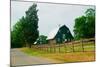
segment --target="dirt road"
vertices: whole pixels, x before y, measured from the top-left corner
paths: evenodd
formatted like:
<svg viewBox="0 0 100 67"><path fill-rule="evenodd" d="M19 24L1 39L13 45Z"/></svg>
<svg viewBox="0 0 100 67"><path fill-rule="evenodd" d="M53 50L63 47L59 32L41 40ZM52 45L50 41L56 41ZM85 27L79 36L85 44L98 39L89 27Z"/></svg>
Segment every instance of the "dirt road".
<svg viewBox="0 0 100 67"><path fill-rule="evenodd" d="M10 54L11 58L11 66L16 66L29 65L34 65L41 64L45 64L58 63L54 60L48 59L40 57L32 56L30 56L22 52L18 49L11 49L11 56Z"/></svg>

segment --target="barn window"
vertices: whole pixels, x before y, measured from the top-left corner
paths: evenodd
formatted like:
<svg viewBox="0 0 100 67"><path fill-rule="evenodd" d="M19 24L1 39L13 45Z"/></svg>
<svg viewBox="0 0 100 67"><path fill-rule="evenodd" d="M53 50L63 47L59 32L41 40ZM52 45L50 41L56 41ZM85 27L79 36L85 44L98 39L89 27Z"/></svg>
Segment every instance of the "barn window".
<svg viewBox="0 0 100 67"><path fill-rule="evenodd" d="M69 33L69 30L66 32Z"/></svg>
<svg viewBox="0 0 100 67"><path fill-rule="evenodd" d="M63 39L65 42L66 37L65 33L64 35L63 33Z"/></svg>
<svg viewBox="0 0 100 67"><path fill-rule="evenodd" d="M67 40L68 39L65 39L65 43Z"/></svg>
<svg viewBox="0 0 100 67"><path fill-rule="evenodd" d="M57 38L57 43L60 43L61 42L60 38Z"/></svg>
<svg viewBox="0 0 100 67"><path fill-rule="evenodd" d="M60 40L60 38L58 38L58 43Z"/></svg>

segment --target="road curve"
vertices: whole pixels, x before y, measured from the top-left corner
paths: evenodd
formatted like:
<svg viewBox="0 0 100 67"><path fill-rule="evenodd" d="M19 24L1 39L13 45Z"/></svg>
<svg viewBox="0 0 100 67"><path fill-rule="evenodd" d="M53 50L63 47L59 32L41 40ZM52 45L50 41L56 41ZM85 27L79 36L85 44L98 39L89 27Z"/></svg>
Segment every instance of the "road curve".
<svg viewBox="0 0 100 67"><path fill-rule="evenodd" d="M10 54L11 60L11 66L17 66L30 65L36 65L40 64L38 65L43 64L48 64L57 63L57 61L53 60L40 57L32 56L30 56L22 52L18 49L11 49L11 56Z"/></svg>

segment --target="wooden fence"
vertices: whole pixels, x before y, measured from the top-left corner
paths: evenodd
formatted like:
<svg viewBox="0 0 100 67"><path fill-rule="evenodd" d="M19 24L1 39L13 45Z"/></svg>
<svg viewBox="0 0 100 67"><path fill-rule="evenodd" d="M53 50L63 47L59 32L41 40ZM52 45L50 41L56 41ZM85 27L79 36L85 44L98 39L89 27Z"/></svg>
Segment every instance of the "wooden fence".
<svg viewBox="0 0 100 67"><path fill-rule="evenodd" d="M91 51L95 51L95 38L91 38L89 39L84 39L76 41L72 41L67 43L59 44L46 44L38 45L34 45L33 44L32 49L48 52L54 52L52 53L56 52L60 52L58 53L62 52L66 52L64 53L69 52L82 52Z"/></svg>

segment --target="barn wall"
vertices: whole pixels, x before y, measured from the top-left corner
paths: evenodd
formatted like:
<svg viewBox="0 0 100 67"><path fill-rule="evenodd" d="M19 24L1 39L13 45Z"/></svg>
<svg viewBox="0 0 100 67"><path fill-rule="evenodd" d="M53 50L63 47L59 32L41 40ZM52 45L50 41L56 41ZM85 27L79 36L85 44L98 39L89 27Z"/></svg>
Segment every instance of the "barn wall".
<svg viewBox="0 0 100 67"><path fill-rule="evenodd" d="M49 40L49 44L54 45L52 44L56 44L56 40L52 39L54 40Z"/></svg>

